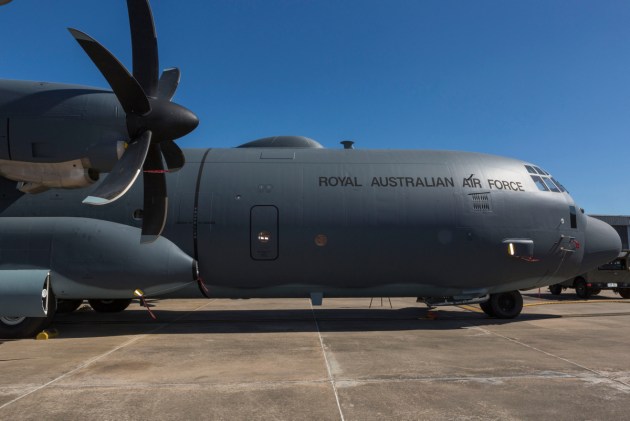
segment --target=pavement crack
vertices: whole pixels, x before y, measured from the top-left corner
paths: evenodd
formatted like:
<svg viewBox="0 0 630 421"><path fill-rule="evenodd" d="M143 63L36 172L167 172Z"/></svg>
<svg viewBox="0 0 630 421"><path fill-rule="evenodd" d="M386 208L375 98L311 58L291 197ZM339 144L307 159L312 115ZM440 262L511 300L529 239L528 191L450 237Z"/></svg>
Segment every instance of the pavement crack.
<svg viewBox="0 0 630 421"><path fill-rule="evenodd" d="M321 333L318 321L313 307L312 302L310 302L311 310L313 318L317 331L328 374L328 378L333 390L335 396L336 402L339 412L341 421L345 421L344 415L341 406L336 383L333 375L331 367Z"/></svg>
<svg viewBox="0 0 630 421"><path fill-rule="evenodd" d="M163 329L167 326L207 306L208 302L184 314L178 318L172 321L163 323L157 327L146 333L135 336L123 343L104 353L90 359L71 370L43 384L38 386L23 394L7 402L0 406L0 410L1 410L26 397L64 379L96 362L105 358L119 350L124 348L146 337Z"/></svg>
<svg viewBox="0 0 630 421"><path fill-rule="evenodd" d="M626 392L630 392L630 384L616 378L608 376L604 373L586 366L579 363L541 349L518 340L484 328L479 326L470 325L471 329L476 329L501 338L534 351L565 362L595 375L596 378L603 379L622 387L622 390Z"/></svg>

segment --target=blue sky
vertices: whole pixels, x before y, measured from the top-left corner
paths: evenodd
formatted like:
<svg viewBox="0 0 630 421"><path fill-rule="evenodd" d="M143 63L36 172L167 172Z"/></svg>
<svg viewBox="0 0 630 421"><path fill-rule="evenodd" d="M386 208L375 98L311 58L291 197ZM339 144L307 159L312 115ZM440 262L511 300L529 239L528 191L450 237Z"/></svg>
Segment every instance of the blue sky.
<svg viewBox="0 0 630 421"><path fill-rule="evenodd" d="M588 213L630 214L630 189L627 184L630 137L630 1L390 0L386 1L306 0L153 0L152 6L157 28L161 68L176 66L182 70L182 79L175 101L195 111L202 122L197 130L178 142L182 147L230 147L264 136L287 134L303 135L316 139L326 147L337 148L341 139L354 139L360 149L439 149L476 151L519 158L537 163L559 179ZM2 39L0 78L64 82L106 87L106 82L65 28L70 26L85 31L106 46L126 65L132 65L125 0L15 0L0 9L0 35Z"/></svg>

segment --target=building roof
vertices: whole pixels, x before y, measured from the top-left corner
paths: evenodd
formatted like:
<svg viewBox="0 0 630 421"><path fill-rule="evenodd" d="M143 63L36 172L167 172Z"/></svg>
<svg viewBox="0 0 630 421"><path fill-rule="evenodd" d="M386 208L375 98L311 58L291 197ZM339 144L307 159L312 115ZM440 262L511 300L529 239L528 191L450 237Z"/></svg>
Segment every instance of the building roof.
<svg viewBox="0 0 630 421"><path fill-rule="evenodd" d="M588 215L603 221L610 225L617 226L630 226L630 216L626 215Z"/></svg>

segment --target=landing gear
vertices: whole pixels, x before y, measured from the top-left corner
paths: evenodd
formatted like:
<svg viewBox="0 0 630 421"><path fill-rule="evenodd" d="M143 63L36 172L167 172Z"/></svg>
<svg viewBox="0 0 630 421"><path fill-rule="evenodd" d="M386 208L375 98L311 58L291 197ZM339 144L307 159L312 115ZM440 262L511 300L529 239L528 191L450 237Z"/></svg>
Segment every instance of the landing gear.
<svg viewBox="0 0 630 421"><path fill-rule="evenodd" d="M550 291L552 295L560 295L562 292L562 285L559 284L549 285L549 291Z"/></svg>
<svg viewBox="0 0 630 421"><path fill-rule="evenodd" d="M43 310L48 313L46 317L12 317L4 316L0 317L0 339L12 339L32 337L46 328L50 325L56 312L56 300L52 290L47 283L42 291L42 304Z"/></svg>
<svg viewBox="0 0 630 421"><path fill-rule="evenodd" d="M479 304L484 313L491 317L495 317L493 316L495 315L492 309L492 307L490 303L490 300L487 301Z"/></svg>
<svg viewBox="0 0 630 421"><path fill-rule="evenodd" d="M487 302L479 304L481 308L488 316L504 319L509 319L514 318L521 313L523 306L523 300L519 290L495 294L491 294L490 298Z"/></svg>
<svg viewBox="0 0 630 421"><path fill-rule="evenodd" d="M78 309L84 301L79 299L75 300L59 299L61 300L57 300L57 314L64 314L71 313Z"/></svg>
<svg viewBox="0 0 630 421"><path fill-rule="evenodd" d="M588 287L586 281L582 278L577 278L574 282L574 286L576 293L579 297L583 299L587 299L591 296L592 292Z"/></svg>
<svg viewBox="0 0 630 421"><path fill-rule="evenodd" d="M126 309L130 304L132 300L130 299L111 299L107 300L99 299L89 299L88 301L90 305L96 312L103 313L113 313L120 312Z"/></svg>

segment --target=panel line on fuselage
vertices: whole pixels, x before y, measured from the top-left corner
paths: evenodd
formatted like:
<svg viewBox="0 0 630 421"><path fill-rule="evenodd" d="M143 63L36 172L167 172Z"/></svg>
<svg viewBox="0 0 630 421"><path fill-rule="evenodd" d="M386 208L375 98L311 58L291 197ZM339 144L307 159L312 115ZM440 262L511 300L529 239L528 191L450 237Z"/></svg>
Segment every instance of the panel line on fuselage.
<svg viewBox="0 0 630 421"><path fill-rule="evenodd" d="M198 237L197 233L198 221L198 212L199 198L200 188L203 171L205 164L207 156L211 150L211 148L208 148L203 155L199 168L196 182L194 202L193 209L193 216L192 220L193 224L193 258L198 262Z"/></svg>

